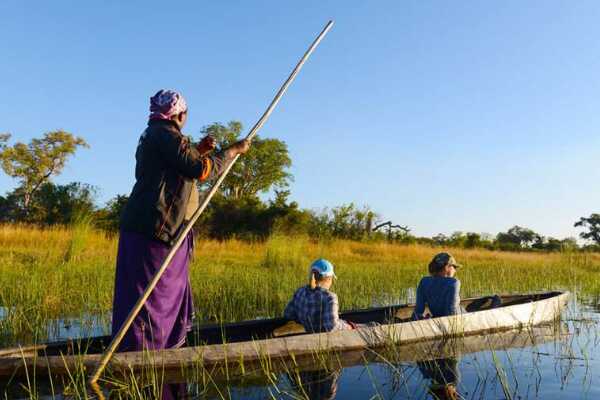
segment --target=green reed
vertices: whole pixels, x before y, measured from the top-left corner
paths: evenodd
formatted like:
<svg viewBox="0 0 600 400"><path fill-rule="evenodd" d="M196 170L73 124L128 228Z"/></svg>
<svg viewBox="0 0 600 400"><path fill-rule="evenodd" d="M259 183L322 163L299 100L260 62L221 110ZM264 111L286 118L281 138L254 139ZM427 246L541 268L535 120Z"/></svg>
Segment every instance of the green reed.
<svg viewBox="0 0 600 400"><path fill-rule="evenodd" d="M426 264L436 252L447 249L413 245L406 246L384 243L365 243L337 240L325 242L314 242L305 237L276 236L263 243L248 243L235 240L221 242L206 240L196 242L195 255L190 267L190 276L197 314L200 320L225 322L281 315L294 290L307 283L309 262L319 257L326 257L335 264L338 278L332 289L338 294L342 310L411 301L418 281L426 272ZM42 229L24 226L0 225L0 308L0 347L43 341L64 318L91 321L100 315L104 330L108 329L112 304L115 258L118 238L94 230L84 221L71 228L56 228ZM600 270L600 255L584 253L517 253L480 250L449 249L464 266L458 273L462 286L462 297L496 293L523 292L554 289L568 289L590 298L600 297L600 281L594 278Z"/></svg>
<svg viewBox="0 0 600 400"><path fill-rule="evenodd" d="M396 391L408 390L408 381L414 378L415 367L405 361L419 358L415 353L427 360L448 357L448 353L437 353L433 349L440 348L432 342L428 345L412 346L410 354L402 346L394 347L391 343L377 352L369 351L358 357L336 352L316 350L302 362L294 357L285 360L271 358L268 354L261 355L257 361L246 363L242 360L229 360L227 365L208 367L199 362L182 367L177 382L186 382L191 398L232 399L231 388L239 393L246 387L250 394L255 387L263 387L274 398L308 399L307 393L303 389L300 373L308 367L311 371L320 370L331 374L349 366L358 366L363 368L375 393L390 382L397 386ZM169 382L168 375L160 361L148 353L142 371L125 370L118 373L109 369L101 382L106 398L123 399L156 399ZM482 387L476 386L481 392L481 399L485 393L485 383L498 386L507 398L515 398L517 394L516 368L513 359L501 344L506 342L520 347L518 340L501 340L496 343L495 338L500 339L504 336L530 334L526 331L488 334L489 345L488 354L482 354L483 359L474 366L484 384ZM56 378L47 382L31 374L21 386L21 392L28 398L58 398L91 399L95 398L86 384L83 364L78 364L61 379ZM569 336L561 337L558 330L556 339L566 348L559 352L558 363L570 362L563 354L568 351L571 360L579 360L583 350L578 344L569 341ZM372 363L378 363L388 367L389 376L383 375L383 381L371 371ZM597 323L575 319L574 323L577 329L597 330ZM530 336L533 347L527 351L535 358L537 353L534 336ZM406 392L404 398L425 398L421 395ZM491 376L486 365L491 365L495 373ZM459 357L461 350L456 353L452 352L452 357ZM567 380L570 373L566 372L561 374ZM529 349L530 343L526 341L521 343ZM6 391L3 397L12 398ZM457 341L457 349L461 348Z"/></svg>

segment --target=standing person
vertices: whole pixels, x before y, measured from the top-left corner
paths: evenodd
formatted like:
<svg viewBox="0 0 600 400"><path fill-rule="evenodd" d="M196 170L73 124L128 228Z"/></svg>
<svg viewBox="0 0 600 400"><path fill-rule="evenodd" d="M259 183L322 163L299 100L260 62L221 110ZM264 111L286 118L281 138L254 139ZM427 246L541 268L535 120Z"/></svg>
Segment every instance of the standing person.
<svg viewBox="0 0 600 400"><path fill-rule="evenodd" d="M300 288L294 293L293 297L284 310L284 317L289 320L295 321L301 324L307 332L311 333L320 332L326 332L336 330L353 329L353 323L339 319L339 305L337 295L329 290L333 282L335 276L333 266L328 260L322 259L318 259L310 265L309 274L309 284Z"/></svg>
<svg viewBox="0 0 600 400"><path fill-rule="evenodd" d="M245 140L236 143L218 154L208 155L215 147L215 139L207 136L197 145L192 144L181 131L187 120L187 104L182 95L173 90L160 90L150 100L150 114L147 128L140 137L136 152L135 184L121 217L113 307L112 334L115 335L163 262L187 219L191 217L198 205L197 181L204 181L219 175L228 160L249 150L249 142ZM137 351L145 349L175 348L182 346L192 325L193 310L192 297L188 274L188 266L193 245L193 237L190 231L142 309L124 336L119 351Z"/></svg>

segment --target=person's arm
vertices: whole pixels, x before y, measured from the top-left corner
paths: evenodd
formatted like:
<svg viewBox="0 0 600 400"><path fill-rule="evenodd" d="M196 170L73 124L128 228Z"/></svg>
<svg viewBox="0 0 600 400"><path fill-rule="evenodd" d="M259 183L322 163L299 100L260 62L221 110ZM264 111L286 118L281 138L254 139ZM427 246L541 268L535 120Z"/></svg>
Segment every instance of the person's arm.
<svg viewBox="0 0 600 400"><path fill-rule="evenodd" d="M347 329L352 329L352 326L345 321L339 318L339 306L338 299L336 294L330 292L326 302L324 306L322 322L322 326L324 331L342 330Z"/></svg>
<svg viewBox="0 0 600 400"><path fill-rule="evenodd" d="M188 139L180 135L170 132L165 132L161 137L159 144L159 150L166 161L182 175L190 179L197 179L201 181L214 178L220 174L227 162L237 155L245 153L249 147L249 141L243 140L234 144L228 148L215 155L201 155L195 147L191 145Z"/></svg>
<svg viewBox="0 0 600 400"><path fill-rule="evenodd" d="M296 292L293 297L289 302L287 305L284 310L284 318L288 320L295 321L297 320L297 311L295 306Z"/></svg>
<svg viewBox="0 0 600 400"><path fill-rule="evenodd" d="M417 320L422 319L425 311L425 301L423 284L423 280L421 280L418 285L416 295L416 301L415 310L414 308L412 319Z"/></svg>
<svg viewBox="0 0 600 400"><path fill-rule="evenodd" d="M451 287L452 290L449 293L449 297L447 305L449 303L448 315L454 315L459 314L461 310L460 307L460 286L461 286L460 282L457 278L453 283Z"/></svg>

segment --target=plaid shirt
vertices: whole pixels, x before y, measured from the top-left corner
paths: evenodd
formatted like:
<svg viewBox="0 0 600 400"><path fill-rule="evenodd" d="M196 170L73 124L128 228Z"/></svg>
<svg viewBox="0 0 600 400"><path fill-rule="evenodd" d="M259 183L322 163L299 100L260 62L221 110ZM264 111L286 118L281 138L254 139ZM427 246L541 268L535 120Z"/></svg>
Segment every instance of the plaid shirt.
<svg viewBox="0 0 600 400"><path fill-rule="evenodd" d="M298 289L294 294L292 299L285 308L284 315L286 319L293 320L303 325L307 332L325 332L335 330L352 329L349 324L339 318L339 308L338 299L336 294L318 286L313 290L309 286L305 286Z"/></svg>

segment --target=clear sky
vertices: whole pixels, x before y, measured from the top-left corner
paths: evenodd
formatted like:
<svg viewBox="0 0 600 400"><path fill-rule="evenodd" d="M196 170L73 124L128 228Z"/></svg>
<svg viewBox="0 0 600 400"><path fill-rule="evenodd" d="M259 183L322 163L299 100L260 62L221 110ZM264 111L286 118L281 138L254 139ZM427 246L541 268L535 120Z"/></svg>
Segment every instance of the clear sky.
<svg viewBox="0 0 600 400"><path fill-rule="evenodd" d="M600 147L600 1L425 2L421 1L191 1L187 2L115 1L0 1L0 132L11 132L14 139L26 142L58 127L84 137L92 147L79 151L56 182L80 181L98 186L100 204L117 194L129 193L133 182L135 144L146 123L149 96L161 88L176 88L187 98L191 113L186 132L197 137L202 126L216 121L241 120L248 129L261 114L298 59L329 18L336 25L306 65L260 134L287 141L293 162L292 198L308 209L350 203L371 205L383 218L411 227L418 236L457 231L498 232L517 224L556 237L576 236L575 220L600 210L600 169L597 161ZM12 189L16 183L0 172L0 194Z"/></svg>

